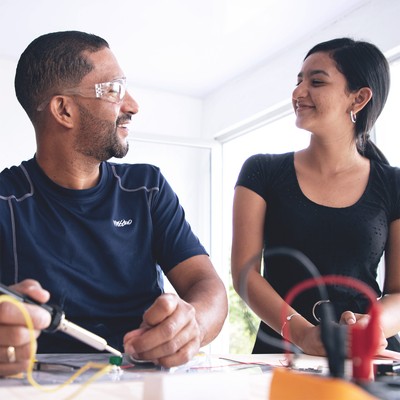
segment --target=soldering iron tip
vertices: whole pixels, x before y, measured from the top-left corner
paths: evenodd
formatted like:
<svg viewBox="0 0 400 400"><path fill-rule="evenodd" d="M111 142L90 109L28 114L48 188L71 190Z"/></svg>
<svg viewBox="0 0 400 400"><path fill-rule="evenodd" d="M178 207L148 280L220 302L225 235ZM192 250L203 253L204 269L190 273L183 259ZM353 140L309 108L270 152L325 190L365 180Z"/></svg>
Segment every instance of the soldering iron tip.
<svg viewBox="0 0 400 400"><path fill-rule="evenodd" d="M105 350L117 356L122 357L123 357L122 353L119 351L108 345L105 348Z"/></svg>

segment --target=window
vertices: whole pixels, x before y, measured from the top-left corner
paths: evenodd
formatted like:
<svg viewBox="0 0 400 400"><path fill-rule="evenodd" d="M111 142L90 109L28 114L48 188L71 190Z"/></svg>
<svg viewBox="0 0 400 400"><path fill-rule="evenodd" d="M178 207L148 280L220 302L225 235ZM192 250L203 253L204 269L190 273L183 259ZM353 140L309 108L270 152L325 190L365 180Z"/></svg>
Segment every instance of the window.
<svg viewBox="0 0 400 400"><path fill-rule="evenodd" d="M259 153L281 153L298 150L308 146L310 132L298 129L295 125L294 113L290 110L292 106L288 105L284 116L270 123L266 122L263 126L243 135L223 143L223 207L223 261L225 268L230 269L230 258L232 230L232 209L234 186L242 165L249 156ZM229 277L228 290L230 309L228 322L230 326L229 353L251 353L259 320L244 304L233 289Z"/></svg>
<svg viewBox="0 0 400 400"><path fill-rule="evenodd" d="M186 217L196 235L208 250L210 246L210 173L211 163L210 165L211 149L205 146L199 146L182 143L174 143L166 138L164 142L160 140L156 141L147 141L134 139L129 140L130 149L127 155L121 159L113 159L114 162L133 163L145 163L152 164L160 168L161 172L165 177L179 198L181 204L185 211Z"/></svg>
<svg viewBox="0 0 400 400"><path fill-rule="evenodd" d="M400 167L400 136L397 112L398 114L398 107L400 103L400 59L391 64L391 86L387 102L383 111L376 124L375 135L375 142L385 155L390 163L392 165Z"/></svg>
<svg viewBox="0 0 400 400"><path fill-rule="evenodd" d="M295 127L294 116L288 104L286 111L282 117L270 123L266 121L265 125L241 136L231 139L225 139L222 147L223 161L223 234L223 261L226 268L230 270L230 257L232 232L231 228L232 222L232 203L235 183L241 167L246 159L251 155L259 153L281 153L298 150L307 146L309 141L309 133ZM391 88L386 106L377 122L374 133L374 140L393 166L400 166L400 135L398 127L397 110L400 103L400 60L391 64ZM229 353L246 353L251 352L255 337L254 326L260 321L241 301L229 282L230 315L229 319L230 331L230 338ZM382 284L383 264L378 277Z"/></svg>

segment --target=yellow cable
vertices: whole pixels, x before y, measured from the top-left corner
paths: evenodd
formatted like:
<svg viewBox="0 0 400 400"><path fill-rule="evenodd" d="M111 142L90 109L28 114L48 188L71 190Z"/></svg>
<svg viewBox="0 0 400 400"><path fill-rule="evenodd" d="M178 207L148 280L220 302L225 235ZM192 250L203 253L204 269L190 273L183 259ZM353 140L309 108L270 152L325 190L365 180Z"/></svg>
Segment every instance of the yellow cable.
<svg viewBox="0 0 400 400"><path fill-rule="evenodd" d="M112 366L108 364L89 362L78 370L78 371L63 383L55 387L45 387L36 382L32 375L35 359L35 351L36 353L35 344L36 340L34 330L33 322L29 314L23 304L12 297L8 295L0 295L0 303L7 302L11 303L19 309L23 316L30 335L30 356L27 371L27 378L30 384L34 387L48 393L60 390L73 382L77 378L89 369L99 369L99 371L92 376L73 393L68 399L71 399L81 392L94 381L106 373L111 370Z"/></svg>

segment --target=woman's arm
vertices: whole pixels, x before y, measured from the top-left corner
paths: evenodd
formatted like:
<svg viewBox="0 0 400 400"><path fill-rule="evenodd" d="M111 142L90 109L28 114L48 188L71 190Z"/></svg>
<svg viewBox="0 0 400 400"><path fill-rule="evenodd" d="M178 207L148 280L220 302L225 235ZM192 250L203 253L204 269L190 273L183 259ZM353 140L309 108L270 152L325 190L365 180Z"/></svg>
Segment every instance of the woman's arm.
<svg viewBox="0 0 400 400"><path fill-rule="evenodd" d="M233 229L231 263L232 276L234 288L239 294L241 276L249 261L253 259L257 259L247 275L247 283L246 287L247 297L246 301L252 310L266 323L279 334L282 328L281 315L285 302L265 279L260 275L260 268L261 254L263 247L264 223L267 206L265 200L254 192L244 187L238 186L235 190L233 209ZM291 341L308 354L323 355L324 351L319 335L319 328L315 327L303 317L297 315L286 324L290 331ZM296 312L293 308L288 307L288 316Z"/></svg>
<svg viewBox="0 0 400 400"><path fill-rule="evenodd" d="M381 326L386 337L392 336L400 331L400 218L391 223L389 230L389 238L385 253L385 266L384 295L379 302L381 306Z"/></svg>

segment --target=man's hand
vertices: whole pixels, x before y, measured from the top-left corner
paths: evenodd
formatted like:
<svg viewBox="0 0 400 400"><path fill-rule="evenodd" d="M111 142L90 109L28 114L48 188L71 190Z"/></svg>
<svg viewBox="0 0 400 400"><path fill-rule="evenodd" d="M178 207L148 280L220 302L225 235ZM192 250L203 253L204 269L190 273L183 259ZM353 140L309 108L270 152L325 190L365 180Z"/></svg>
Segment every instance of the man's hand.
<svg viewBox="0 0 400 400"><path fill-rule="evenodd" d="M23 316L19 309L14 305L8 302L2 302L0 305L0 376L12 375L21 372L26 371L30 354L30 336ZM41 303L47 302L50 296L46 290L42 289L39 283L33 280L25 280L12 287L13 289L32 298ZM37 306L21 303L26 309L30 315L35 329L35 338L39 336L41 330L49 326L51 321L51 317L49 313Z"/></svg>
<svg viewBox="0 0 400 400"><path fill-rule="evenodd" d="M124 341L125 352L138 359L148 360L168 368L182 364L190 360L199 350L202 340L201 333L196 318L196 313L195 308L174 294L162 294L143 315L143 322L140 328L125 334Z"/></svg>

